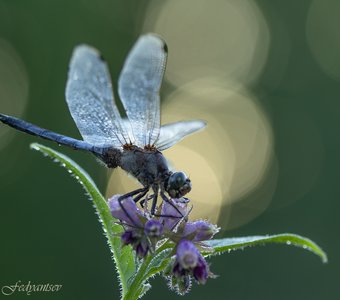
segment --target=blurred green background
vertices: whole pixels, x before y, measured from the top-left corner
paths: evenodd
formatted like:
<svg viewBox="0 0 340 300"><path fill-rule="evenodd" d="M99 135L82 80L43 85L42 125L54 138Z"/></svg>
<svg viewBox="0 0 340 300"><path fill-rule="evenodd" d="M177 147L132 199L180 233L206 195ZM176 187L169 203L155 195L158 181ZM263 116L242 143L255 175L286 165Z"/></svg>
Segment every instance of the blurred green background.
<svg viewBox="0 0 340 300"><path fill-rule="evenodd" d="M220 276L203 286L194 285L187 299L309 299L339 299L340 242L336 235L340 226L339 199L340 37L340 2L335 0L265 1L232 0L142 1L105 0L47 1L0 0L0 112L17 116L46 128L74 137L80 137L63 100L68 64L74 45L87 43L99 48L108 62L115 87L125 57L138 36L146 32L156 32L165 37L170 51L167 72L162 91L163 118L165 122L197 117L207 119L209 126L207 130L192 137L165 153L176 167L188 171L195 185L191 194L196 216L210 218L224 228L220 236L240 236L288 232L298 233L316 241L329 254L329 263L324 266L316 256L296 248L276 245L243 250L211 259L211 270ZM29 143L39 141L70 156L91 174L102 191L108 195L130 189L130 183L116 171L112 176L88 154L78 153L15 131L0 124L0 221L0 286L22 282L63 284L60 293L36 293L29 297L36 299L119 299L119 288L106 241L91 204L78 184L61 168L29 149ZM165 281L159 277L151 281L153 287L144 299L169 299L180 297L167 290ZM16 293L12 299L27 298L25 294Z"/></svg>

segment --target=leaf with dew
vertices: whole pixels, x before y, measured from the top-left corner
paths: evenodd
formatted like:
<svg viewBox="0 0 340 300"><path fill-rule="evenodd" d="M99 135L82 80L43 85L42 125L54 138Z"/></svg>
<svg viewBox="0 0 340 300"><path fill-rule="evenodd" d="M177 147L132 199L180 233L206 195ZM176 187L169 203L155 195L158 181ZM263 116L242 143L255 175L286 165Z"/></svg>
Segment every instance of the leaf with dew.
<svg viewBox="0 0 340 300"><path fill-rule="evenodd" d="M136 271L135 259L130 247L122 247L119 235L122 231L122 227L114 222L118 221L112 217L108 204L89 175L76 163L66 156L52 149L37 143L30 144L31 149L36 150L51 158L54 162L58 162L61 166L67 169L70 174L74 176L83 187L89 196L93 201L94 206L99 217L99 221L102 223L103 229L108 241L109 246L113 255L113 259L116 266L121 287L122 299L128 291L128 280Z"/></svg>
<svg viewBox="0 0 340 300"><path fill-rule="evenodd" d="M300 247L304 249L308 250L312 252L320 257L323 263L326 263L328 260L326 253L315 243L311 240L305 237L300 236L295 234L286 233L284 234L268 235L231 238L217 239L211 240L204 242L215 250L212 252L206 253L206 255L212 255L234 250L241 249L252 246L269 244L272 243L276 243L290 245Z"/></svg>

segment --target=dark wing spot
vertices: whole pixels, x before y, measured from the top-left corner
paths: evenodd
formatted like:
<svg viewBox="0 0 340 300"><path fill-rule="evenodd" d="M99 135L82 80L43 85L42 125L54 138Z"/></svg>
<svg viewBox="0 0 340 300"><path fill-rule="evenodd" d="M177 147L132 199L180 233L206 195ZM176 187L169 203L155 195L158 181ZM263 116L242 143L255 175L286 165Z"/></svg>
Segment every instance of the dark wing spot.
<svg viewBox="0 0 340 300"><path fill-rule="evenodd" d="M102 62L106 62L106 61L102 54L100 52L99 54L99 58Z"/></svg>
<svg viewBox="0 0 340 300"><path fill-rule="evenodd" d="M165 53L168 53L168 48L167 44L163 41L163 49Z"/></svg>

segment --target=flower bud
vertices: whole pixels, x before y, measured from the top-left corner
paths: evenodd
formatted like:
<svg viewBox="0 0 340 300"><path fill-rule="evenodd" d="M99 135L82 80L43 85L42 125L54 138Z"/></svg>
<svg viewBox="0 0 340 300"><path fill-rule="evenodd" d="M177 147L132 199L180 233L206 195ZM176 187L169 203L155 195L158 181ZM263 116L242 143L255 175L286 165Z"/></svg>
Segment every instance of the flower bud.
<svg viewBox="0 0 340 300"><path fill-rule="evenodd" d="M141 258L145 257L148 252L149 248L149 246L146 242L145 243L143 239L136 247L136 252L137 256Z"/></svg>
<svg viewBox="0 0 340 300"><path fill-rule="evenodd" d="M147 221L144 226L144 231L146 235L152 238L156 238L161 236L163 232L163 227L161 223L157 220L153 219L151 219Z"/></svg>
<svg viewBox="0 0 340 300"><path fill-rule="evenodd" d="M176 255L176 259L172 270L173 274L177 279L178 284L182 280L181 282L184 283L184 278L189 275L193 275L197 282L201 284L205 284L207 280L210 275L208 264L195 246L192 242L184 239L183 239L177 244Z"/></svg>
<svg viewBox="0 0 340 300"><path fill-rule="evenodd" d="M184 238L188 238L194 242L202 241L211 239L219 230L217 226L206 221L201 220L199 221L191 222L187 222L184 229L183 234L182 234ZM189 237L187 236L191 236L191 238Z"/></svg>
<svg viewBox="0 0 340 300"><path fill-rule="evenodd" d="M197 265L200 254L196 247L195 247L193 243L187 240L184 240L180 241L177 247L176 256L178 262L182 269L189 269L193 268Z"/></svg>
<svg viewBox="0 0 340 300"><path fill-rule="evenodd" d="M138 240L140 237L136 231L128 230L124 232L123 232L120 238L121 238L123 245L135 244Z"/></svg>

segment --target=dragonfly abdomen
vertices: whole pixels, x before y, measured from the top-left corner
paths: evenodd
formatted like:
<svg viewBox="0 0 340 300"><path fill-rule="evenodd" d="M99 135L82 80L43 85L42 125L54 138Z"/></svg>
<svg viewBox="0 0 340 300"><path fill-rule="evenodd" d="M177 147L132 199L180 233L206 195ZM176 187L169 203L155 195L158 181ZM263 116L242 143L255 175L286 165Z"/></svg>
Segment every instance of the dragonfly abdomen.
<svg viewBox="0 0 340 300"><path fill-rule="evenodd" d="M49 140L56 142L61 145L65 145L72 148L76 150L82 150L89 151L95 154L97 154L98 149L92 145L85 142L62 135L40 127L20 119L10 116L0 114L0 120L1 122L23 132Z"/></svg>

